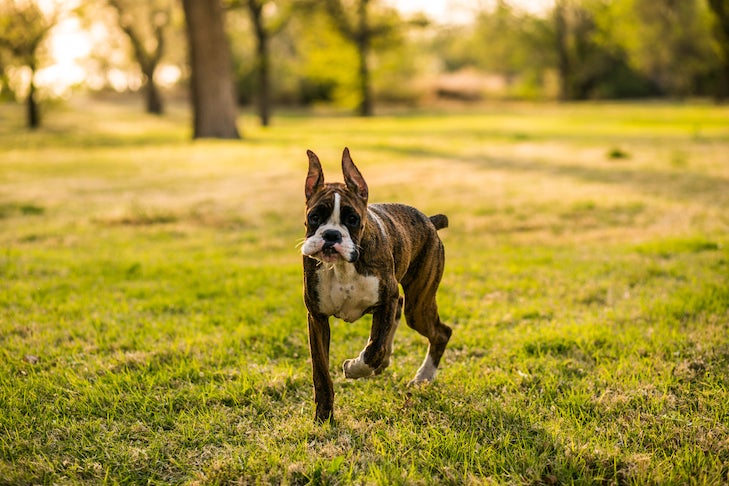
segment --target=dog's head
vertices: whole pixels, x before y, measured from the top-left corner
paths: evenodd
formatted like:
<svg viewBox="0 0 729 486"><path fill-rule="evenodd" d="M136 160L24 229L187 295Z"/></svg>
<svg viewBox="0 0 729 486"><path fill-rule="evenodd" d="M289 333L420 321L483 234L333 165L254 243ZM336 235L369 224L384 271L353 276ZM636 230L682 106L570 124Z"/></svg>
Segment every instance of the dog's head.
<svg viewBox="0 0 729 486"><path fill-rule="evenodd" d="M352 263L359 259L359 242L364 231L367 210L368 188L363 177L351 159L349 150L345 147L342 158L342 169L345 183L325 183L322 168L318 157L311 151L306 151L309 158L309 169L305 184L306 206L306 239L301 249L303 254L325 263L332 264L342 261Z"/></svg>

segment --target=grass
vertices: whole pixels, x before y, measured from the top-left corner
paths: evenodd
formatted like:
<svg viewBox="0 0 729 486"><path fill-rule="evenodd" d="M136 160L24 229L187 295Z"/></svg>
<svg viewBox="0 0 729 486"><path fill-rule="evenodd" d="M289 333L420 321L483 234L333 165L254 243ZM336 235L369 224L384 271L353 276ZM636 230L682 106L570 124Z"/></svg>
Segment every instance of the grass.
<svg viewBox="0 0 729 486"><path fill-rule="evenodd" d="M188 117L183 107L162 118L141 116L132 106L94 101L47 113L46 128L34 134L21 130L21 110L3 106L0 128L0 483L369 484L720 484L729 481L729 117L726 108L700 104L496 105L471 111L393 113L370 119L284 113L270 129L260 129L248 115L242 117L243 142L189 141ZM320 154L328 180L340 180L337 161L345 144L367 178L372 201L398 201L450 215L451 227L443 232L448 264L439 298L442 315L455 329L437 381L426 389L405 387L426 352L424 340L404 325L397 334L393 365L378 379L346 381L339 363L357 354L368 338L368 320L352 325L334 320L332 346L336 425L315 426L299 255L294 245L303 237L303 181L308 147Z"/></svg>

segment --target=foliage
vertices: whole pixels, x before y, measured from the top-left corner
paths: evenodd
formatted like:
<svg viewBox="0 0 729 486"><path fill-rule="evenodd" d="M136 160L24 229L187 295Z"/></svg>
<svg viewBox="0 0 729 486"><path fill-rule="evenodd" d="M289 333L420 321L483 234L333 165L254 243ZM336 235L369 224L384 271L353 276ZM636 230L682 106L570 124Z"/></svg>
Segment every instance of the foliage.
<svg viewBox="0 0 729 486"><path fill-rule="evenodd" d="M305 103L328 101L347 108L355 109L360 100L357 88L357 56L355 48L343 38L339 32L331 26L332 19L322 11L314 10L304 19L292 21L292 27L291 44L296 54L295 70L300 81L301 99Z"/></svg>
<svg viewBox="0 0 729 486"><path fill-rule="evenodd" d="M47 15L35 2L28 0L0 0L0 50L5 49L10 55L10 59L23 67L27 67L29 71L26 93L26 107L27 125L31 128L37 128L41 124L39 109L37 105L36 95L35 75L40 66L40 47L57 21L58 9Z"/></svg>
<svg viewBox="0 0 729 486"><path fill-rule="evenodd" d="M260 120L263 126L269 126L272 106L272 86L271 69L272 59L270 47L272 38L282 31L290 19L295 7L293 2L277 2L273 0L237 0L229 2L229 8L243 8L247 10L254 35L256 40L255 57L253 64L253 70L256 74L256 79L254 85L254 91L256 96Z"/></svg>
<svg viewBox="0 0 729 486"><path fill-rule="evenodd" d="M706 95L715 89L712 80L720 68L711 50L711 31L707 8L701 0L688 0L684 2L628 0L559 0L549 12L538 14L522 11L505 1L496 2L496 6L479 12L472 26L448 28L441 32L435 45L447 70L456 70L472 66L484 71L502 75L513 88L508 94L520 93L519 85L532 84L546 95L550 96L549 75L554 72L559 74L561 97L565 99L610 98L669 95L674 96Z"/></svg>
<svg viewBox="0 0 729 486"><path fill-rule="evenodd" d="M408 18L389 3L372 0L328 0L324 3L307 0L225 0L227 33L232 45L237 100L242 103L258 102L261 119L267 124L271 104L330 104L350 110L363 111L376 100L386 103L428 103L442 96L469 101L487 97L529 99L603 99L653 97L729 96L729 42L721 19L726 0L559 0L540 12L525 10L516 1L464 2L473 6L473 20L457 24L444 24L442 19ZM156 59L155 13L162 5L171 24L165 33L167 51L162 62L177 67L181 86L190 81L183 21L178 3L166 1L113 0L121 7L122 16L111 15L107 0L78 0L76 13L83 18L93 44L92 55L86 63L88 87L138 90L144 77L155 79L149 67L141 71L130 54L137 51L139 59ZM8 95L9 50L0 53L0 81ZM117 19L139 40L130 43L120 35ZM4 5L37 5L34 0L3 0ZM44 24L39 17L38 24L22 31L29 34Z"/></svg>
<svg viewBox="0 0 729 486"><path fill-rule="evenodd" d="M0 478L8 484L104 483L277 484L547 483L722 484L729 474L729 408L726 397L729 374L729 231L726 153L729 139L725 108L697 104L492 104L488 110L410 112L375 118L279 116L279 122L264 130L247 120L247 141L188 141L188 115L173 104L165 117L142 116L132 107L97 103L60 112L48 121L48 131L27 133L15 121L12 105L0 111L0 366ZM372 201L400 201L450 215L451 227L443 232L448 261L439 299L442 315L456 330L434 385L410 389L405 385L425 354L426 343L403 324L398 332L393 364L380 378L344 381L336 364L356 354L367 339L368 323L333 323L332 352L339 422L334 426L315 426L297 240L302 238L304 149L316 149L334 181L342 145L347 144L369 182ZM612 160L607 154L616 147L631 157Z"/></svg>
<svg viewBox="0 0 729 486"><path fill-rule="evenodd" d="M697 0L677 2L669 0L618 0L610 3L598 19L604 31L603 39L621 47L625 52L631 65L646 76L662 93L677 96L689 96L701 91L703 81L716 66L712 65L714 55L712 51L708 11L704 2Z"/></svg>
<svg viewBox="0 0 729 486"><path fill-rule="evenodd" d="M271 39L271 49L275 54L271 67L272 73L272 97L277 103L307 105L325 102L353 110L357 103L354 71L356 67L356 53L331 25L331 20L321 9L308 10L306 15L293 15L280 34ZM238 99L243 103L252 102L256 89L256 52L255 37L249 15L240 9L234 9L227 12L228 29L233 51Z"/></svg>
<svg viewBox="0 0 729 486"><path fill-rule="evenodd" d="M46 16L39 6L34 2L23 0L3 0L0 4L0 46L8 50L20 62L26 65L37 67L37 55L40 45L45 39L56 20Z"/></svg>
<svg viewBox="0 0 729 486"><path fill-rule="evenodd" d="M374 106L371 71L371 58L374 45L378 42L385 42L389 46L395 45L398 31L402 26L397 9L377 0L325 0L324 5L332 20L332 25L346 40L354 45L358 59L357 80L357 89L359 98L357 112L362 116L370 116L374 114Z"/></svg>

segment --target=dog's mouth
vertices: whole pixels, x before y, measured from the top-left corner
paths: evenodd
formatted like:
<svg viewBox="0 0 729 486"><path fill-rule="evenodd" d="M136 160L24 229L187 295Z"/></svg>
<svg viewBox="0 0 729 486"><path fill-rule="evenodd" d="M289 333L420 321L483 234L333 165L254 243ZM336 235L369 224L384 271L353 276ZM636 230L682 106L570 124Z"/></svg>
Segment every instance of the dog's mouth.
<svg viewBox="0 0 729 486"><path fill-rule="evenodd" d="M336 247L336 245L327 243L323 246L321 251L318 254L321 260L327 263L333 263L344 258L340 252Z"/></svg>
<svg viewBox="0 0 729 486"><path fill-rule="evenodd" d="M356 249L352 250L343 245L339 242L321 242L317 245L309 245L305 243L302 249L302 253L323 263L330 264L334 264L340 262L354 263L359 258L359 251Z"/></svg>
<svg viewBox="0 0 729 486"><path fill-rule="evenodd" d="M326 244L321 249L321 250L310 256L326 264L334 264L340 262L354 263L359 258L359 252L355 251L348 255L346 254L344 249L339 245L334 245Z"/></svg>

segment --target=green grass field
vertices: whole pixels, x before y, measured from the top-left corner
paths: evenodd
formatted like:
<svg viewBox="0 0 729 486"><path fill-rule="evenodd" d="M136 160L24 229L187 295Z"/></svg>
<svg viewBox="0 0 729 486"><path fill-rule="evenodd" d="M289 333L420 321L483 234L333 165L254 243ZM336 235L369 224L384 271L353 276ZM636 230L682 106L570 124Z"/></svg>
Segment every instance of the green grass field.
<svg viewBox="0 0 729 486"><path fill-rule="evenodd" d="M49 111L41 132L24 132L19 107L0 107L0 484L102 483L265 484L719 484L729 481L729 108L700 104L499 104L476 109L392 114L369 119L324 115L283 114L265 131L249 115L242 118L244 141L191 141L184 106L161 118L142 116L136 106L95 101ZM435 384L420 389L405 386L424 357L426 341L403 324L397 333L392 366L379 378L345 381L339 365L361 351L369 333L369 319L353 324L333 320L331 353L337 424L315 425L298 243L303 237L305 150L310 147L321 157L328 180L341 180L339 160L345 144L368 181L371 202L398 201L450 216L451 227L442 232L448 259L439 298L442 316L455 330Z"/></svg>

